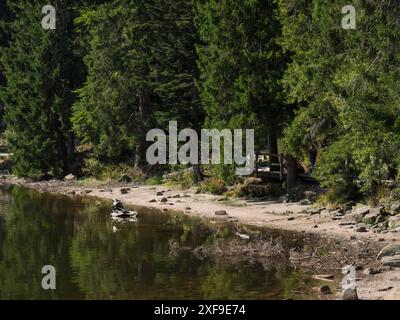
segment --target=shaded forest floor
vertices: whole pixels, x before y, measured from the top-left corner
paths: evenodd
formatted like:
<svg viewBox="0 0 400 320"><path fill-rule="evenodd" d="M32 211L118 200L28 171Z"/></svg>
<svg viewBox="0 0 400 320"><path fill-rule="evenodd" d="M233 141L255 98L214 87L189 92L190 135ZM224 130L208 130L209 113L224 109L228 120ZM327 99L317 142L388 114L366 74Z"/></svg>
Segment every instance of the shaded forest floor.
<svg viewBox="0 0 400 320"><path fill-rule="evenodd" d="M359 265L358 280L358 291L361 299L379 299L386 295L390 288L400 288L400 269L381 268L375 258L380 249L390 244L400 242L400 233L358 233L354 229L341 227L338 221L334 221L330 218L319 215L310 215L308 212L312 206L301 203L284 203L277 201L271 201L251 199L237 199L205 194L197 194L195 188L184 190L163 186L138 186L131 183L127 184L116 184L86 183L79 181L55 181L35 182L10 176L1 176L0 183L6 185L17 185L34 189L41 192L46 192L76 196L91 196L106 199L118 198L125 204L158 209L165 212L183 212L188 215L232 223L238 223L253 227L265 227L277 230L294 232L309 236L313 236L335 243L337 248L342 248L343 265L334 265L330 267L337 270L345 266L346 262L354 261ZM320 263L322 259L310 256L306 263ZM369 268L380 269L378 273L373 275L363 272ZM362 257L367 253L368 258Z"/></svg>

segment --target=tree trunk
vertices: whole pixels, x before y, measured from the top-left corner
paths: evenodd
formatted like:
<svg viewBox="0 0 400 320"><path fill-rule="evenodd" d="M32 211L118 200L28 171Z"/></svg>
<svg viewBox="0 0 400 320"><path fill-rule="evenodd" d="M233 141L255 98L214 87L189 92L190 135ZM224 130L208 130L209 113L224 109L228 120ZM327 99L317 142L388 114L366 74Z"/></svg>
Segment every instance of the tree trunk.
<svg viewBox="0 0 400 320"><path fill-rule="evenodd" d="M202 172L199 164L195 164L192 166L193 170L193 181L196 185L197 184L201 182L204 180L204 176Z"/></svg>
<svg viewBox="0 0 400 320"><path fill-rule="evenodd" d="M279 159L280 171L279 169L280 175L280 179L281 183L284 179L283 180L284 168L284 156L281 152L281 154L279 154Z"/></svg>
<svg viewBox="0 0 400 320"><path fill-rule="evenodd" d="M139 93L138 117L140 125L137 125L136 140L135 154L135 158L134 167L139 169L143 169L144 160L145 156L145 138L146 134L148 117L147 116L150 106L150 91L146 88L142 88Z"/></svg>
<svg viewBox="0 0 400 320"><path fill-rule="evenodd" d="M291 197L295 196L295 188L297 184L297 179L298 175L297 168L297 160L292 156L287 154L286 158L287 166L287 192Z"/></svg>
<svg viewBox="0 0 400 320"><path fill-rule="evenodd" d="M68 174L71 173L73 173L74 169L75 151L75 137L73 132L69 132L67 135L66 147L67 159L67 170Z"/></svg>
<svg viewBox="0 0 400 320"><path fill-rule="evenodd" d="M256 151L255 158L255 175L258 179L259 175L259 156L260 152L258 151Z"/></svg>
<svg viewBox="0 0 400 320"><path fill-rule="evenodd" d="M193 171L193 181L196 185L204 180L204 175L202 171L201 170L201 150L199 150L198 157L198 164L194 164L192 165ZM200 135L201 137L201 129L197 128L195 129L199 137Z"/></svg>
<svg viewBox="0 0 400 320"><path fill-rule="evenodd" d="M312 148L309 153L310 167L311 165L310 169L310 173L312 173L314 170L316 164L318 152L317 151L315 148Z"/></svg>
<svg viewBox="0 0 400 320"><path fill-rule="evenodd" d="M272 134L271 133L268 137L268 148L270 167L270 171L279 171L279 166L276 164L279 163L278 152L278 146L277 139L276 135Z"/></svg>
<svg viewBox="0 0 400 320"><path fill-rule="evenodd" d="M136 141L135 148L135 155L134 168L141 169L142 167L142 142L140 138L139 137Z"/></svg>

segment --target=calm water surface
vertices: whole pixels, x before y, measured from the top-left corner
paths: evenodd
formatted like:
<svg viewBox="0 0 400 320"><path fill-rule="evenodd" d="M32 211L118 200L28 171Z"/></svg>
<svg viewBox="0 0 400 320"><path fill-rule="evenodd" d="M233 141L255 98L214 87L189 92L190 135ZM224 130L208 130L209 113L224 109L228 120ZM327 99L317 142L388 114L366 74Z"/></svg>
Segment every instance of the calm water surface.
<svg viewBox="0 0 400 320"><path fill-rule="evenodd" d="M41 194L15 187L8 188L2 187L0 191L0 299L306 299L314 297L311 288L315 284L300 270L295 271L287 267L269 268L260 264L243 261L239 263L221 260L199 259L189 252L172 254L169 242L179 242L183 246L191 248L216 241L215 230L211 232L207 222L177 214L164 213L153 210L139 209L140 217L136 223L114 225L109 216L111 203L87 199ZM41 288L41 270L44 265L53 265L57 271L57 290L46 291ZM222 225L218 231L218 242L232 236L229 228Z"/></svg>

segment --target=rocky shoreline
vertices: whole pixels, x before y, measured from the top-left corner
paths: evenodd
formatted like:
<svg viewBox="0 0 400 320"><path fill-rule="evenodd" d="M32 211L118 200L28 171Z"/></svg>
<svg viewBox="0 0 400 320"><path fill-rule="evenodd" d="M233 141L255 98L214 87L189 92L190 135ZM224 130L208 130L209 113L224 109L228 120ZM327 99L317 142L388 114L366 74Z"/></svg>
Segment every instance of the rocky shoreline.
<svg viewBox="0 0 400 320"><path fill-rule="evenodd" d="M7 175L0 177L0 185L15 185L29 188L42 192L46 192L71 196L92 196L104 199L118 198L127 204L141 206L158 209L166 212L171 211L180 211L188 215L242 223L246 225L300 233L316 236L334 241L337 245L350 244L354 248L360 248L360 252L350 258L362 260L362 250L368 249L368 256L378 257L357 266L357 282L358 298L363 299L399 299L400 277L400 205L393 204L376 207L350 203L340 208L331 209L314 207L307 200L296 203L285 203L278 201L236 199L196 193L194 189L184 190L173 189L163 186L141 186L134 184L86 184L75 180L72 176L63 181L56 180L36 182Z"/></svg>

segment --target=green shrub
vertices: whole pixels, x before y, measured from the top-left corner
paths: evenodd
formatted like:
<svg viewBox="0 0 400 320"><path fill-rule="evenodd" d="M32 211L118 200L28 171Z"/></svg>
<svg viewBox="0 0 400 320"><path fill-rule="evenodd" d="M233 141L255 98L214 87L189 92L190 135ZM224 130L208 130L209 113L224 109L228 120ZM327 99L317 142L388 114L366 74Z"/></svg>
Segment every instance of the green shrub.
<svg viewBox="0 0 400 320"><path fill-rule="evenodd" d="M180 185L183 189L187 189L192 187L194 184L193 173L190 171L188 170L183 173L180 182L179 180Z"/></svg>
<svg viewBox="0 0 400 320"><path fill-rule="evenodd" d="M342 139L323 150L319 157L314 175L320 182L322 187L330 189L329 197L333 197L333 199L340 198L345 198L354 194L357 188L354 181L358 175L352 155L352 150L349 141L345 139Z"/></svg>
<svg viewBox="0 0 400 320"><path fill-rule="evenodd" d="M347 200L342 191L335 190L333 187L332 189L330 189L326 192L320 195L317 201L317 203L322 205L323 206L331 206L335 207L338 205L345 203Z"/></svg>
<svg viewBox="0 0 400 320"><path fill-rule="evenodd" d="M86 176L95 178L101 181L109 181L124 182L137 181L143 179L143 173L139 170L135 169L132 165L126 163L114 164L105 165L98 160L94 158L88 158L84 160L83 174Z"/></svg>
<svg viewBox="0 0 400 320"><path fill-rule="evenodd" d="M264 183L261 179L253 177L249 177L242 182L237 184L226 193L227 196L238 197L270 197L272 198L281 196L284 192L284 190L281 183Z"/></svg>
<svg viewBox="0 0 400 320"><path fill-rule="evenodd" d="M214 178L209 178L205 180L205 181L201 183L197 191L200 193L210 193L216 195L223 195L226 190L226 186L225 182L220 179L213 177Z"/></svg>
<svg viewBox="0 0 400 320"><path fill-rule="evenodd" d="M400 201L400 188L396 188L391 191L391 195L390 196L392 200L396 201Z"/></svg>
<svg viewBox="0 0 400 320"><path fill-rule="evenodd" d="M147 185L153 186L154 185L158 185L162 184L163 180L162 182L162 177L158 176L153 176L149 178L148 178L145 183Z"/></svg>
<svg viewBox="0 0 400 320"><path fill-rule="evenodd" d="M97 178L99 178L104 168L103 164L98 160L94 158L88 158L84 160L84 165L82 171L85 176L91 176Z"/></svg>

